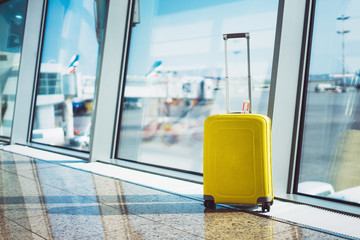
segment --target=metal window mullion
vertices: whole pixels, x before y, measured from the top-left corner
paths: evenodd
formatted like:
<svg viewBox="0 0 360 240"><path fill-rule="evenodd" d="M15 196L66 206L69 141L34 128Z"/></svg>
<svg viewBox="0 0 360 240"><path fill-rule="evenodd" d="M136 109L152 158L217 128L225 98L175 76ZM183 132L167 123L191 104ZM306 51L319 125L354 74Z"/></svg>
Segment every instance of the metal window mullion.
<svg viewBox="0 0 360 240"><path fill-rule="evenodd" d="M45 1L33 0L28 0L25 23L23 40L19 71L16 94L11 137L10 144L20 144L27 145L29 134L31 130L31 125L33 110L33 103L36 90L36 85L37 63L39 55L41 38L42 26L43 22Z"/></svg>
<svg viewBox="0 0 360 240"><path fill-rule="evenodd" d="M302 145L302 141L303 127L304 122L307 92L307 86L309 70L309 63L311 55L311 45L314 16L315 4L316 0L309 0L306 9L304 25L303 45L301 61L301 70L299 73L299 78L296 108L294 123L291 159L290 158L289 179L287 193L291 194L297 191L297 187L300 164L300 157Z"/></svg>
<svg viewBox="0 0 360 240"><path fill-rule="evenodd" d="M298 92L298 84L301 68L301 53L303 45L303 30L306 5L307 0L291 1L280 0L279 3L278 19L276 33L273 64L270 89L268 114L272 121L272 150L274 193L277 198L286 195L288 186L290 164L293 144L293 136L295 113L297 111L296 107Z"/></svg>
<svg viewBox="0 0 360 240"><path fill-rule="evenodd" d="M110 0L109 3L107 20L100 71L96 89L96 97L92 127L90 151L90 161L99 161L112 162L113 153L114 151L117 125L118 111L118 103L122 93L122 85L120 81L124 63L124 54L126 50L126 43L128 34L127 31L129 7L129 0Z"/></svg>

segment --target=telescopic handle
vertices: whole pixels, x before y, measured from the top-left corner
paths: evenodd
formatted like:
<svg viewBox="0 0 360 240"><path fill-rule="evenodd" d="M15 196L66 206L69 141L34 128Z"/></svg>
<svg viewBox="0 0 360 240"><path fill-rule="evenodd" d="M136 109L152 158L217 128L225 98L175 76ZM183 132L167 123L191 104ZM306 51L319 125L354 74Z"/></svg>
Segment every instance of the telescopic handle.
<svg viewBox="0 0 360 240"><path fill-rule="evenodd" d="M230 33L228 34L223 34L224 40L234 38L248 38L250 37L249 33Z"/></svg>
<svg viewBox="0 0 360 240"><path fill-rule="evenodd" d="M247 40L247 53L248 73L248 94L250 103L249 104L249 113L253 112L252 111L252 106L251 87L251 83L250 62L250 34L248 33L230 33L228 34L223 34L224 43L225 49L225 75L226 95L226 107L227 113L230 113L229 100L229 87L228 66L228 62L227 45L227 41L228 39L237 38L246 38Z"/></svg>

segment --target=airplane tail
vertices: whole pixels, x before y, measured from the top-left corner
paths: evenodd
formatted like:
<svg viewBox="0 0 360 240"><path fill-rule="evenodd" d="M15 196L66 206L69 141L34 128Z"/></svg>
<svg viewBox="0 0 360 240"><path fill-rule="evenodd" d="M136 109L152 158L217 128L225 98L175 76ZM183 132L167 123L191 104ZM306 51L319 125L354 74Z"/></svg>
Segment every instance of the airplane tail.
<svg viewBox="0 0 360 240"><path fill-rule="evenodd" d="M150 69L148 73L147 72L146 76L153 75L151 74L155 73L155 76L161 69L162 65L162 61L155 61L153 65Z"/></svg>
<svg viewBox="0 0 360 240"><path fill-rule="evenodd" d="M75 73L75 72L77 69L77 67L79 63L79 55L77 54L75 55L71 58L71 59L68 67L65 72L65 74L71 74Z"/></svg>

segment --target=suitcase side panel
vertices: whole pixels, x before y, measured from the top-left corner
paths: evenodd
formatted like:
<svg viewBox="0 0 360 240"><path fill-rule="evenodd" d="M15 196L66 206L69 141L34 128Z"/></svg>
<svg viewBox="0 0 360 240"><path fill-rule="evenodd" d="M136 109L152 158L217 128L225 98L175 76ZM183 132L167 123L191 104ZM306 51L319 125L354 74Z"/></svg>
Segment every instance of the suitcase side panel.
<svg viewBox="0 0 360 240"><path fill-rule="evenodd" d="M270 119L263 115L259 114L226 114L211 116L205 121L204 138L204 194L213 196L215 202L228 203L257 204L258 198L272 198L271 154L270 145Z"/></svg>

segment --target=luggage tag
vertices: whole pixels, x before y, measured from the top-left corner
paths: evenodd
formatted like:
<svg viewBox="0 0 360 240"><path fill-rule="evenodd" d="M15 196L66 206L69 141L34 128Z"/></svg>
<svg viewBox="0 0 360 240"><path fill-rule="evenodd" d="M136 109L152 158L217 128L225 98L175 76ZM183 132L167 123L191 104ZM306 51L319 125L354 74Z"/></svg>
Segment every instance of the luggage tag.
<svg viewBox="0 0 360 240"><path fill-rule="evenodd" d="M241 113L243 114L247 114L249 113L250 105L250 101L248 100L244 100L243 102L242 109Z"/></svg>
<svg viewBox="0 0 360 240"><path fill-rule="evenodd" d="M231 114L249 114L250 110L250 101L248 100L243 100L242 110L239 112L231 112Z"/></svg>

